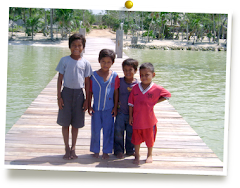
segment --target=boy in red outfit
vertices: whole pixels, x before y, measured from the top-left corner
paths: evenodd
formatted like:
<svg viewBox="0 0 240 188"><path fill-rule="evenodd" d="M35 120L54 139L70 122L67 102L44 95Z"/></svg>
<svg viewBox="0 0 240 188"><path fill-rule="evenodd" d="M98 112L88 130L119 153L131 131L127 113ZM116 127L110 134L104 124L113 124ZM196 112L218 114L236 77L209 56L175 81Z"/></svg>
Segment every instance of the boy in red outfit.
<svg viewBox="0 0 240 188"><path fill-rule="evenodd" d="M139 152L140 148L140 144L145 141L148 148L148 151L146 163L152 163L152 150L155 140L157 129L157 120L155 116L153 108L155 104L163 101L170 98L171 96L170 92L165 89L164 88L153 83L152 80L154 78L155 74L153 65L150 63L145 63L140 66L140 75L141 83L134 86L130 94L128 102L129 108L129 123L133 129L132 140L131 140L134 145L135 149L135 157L134 164L139 164L140 158Z"/></svg>

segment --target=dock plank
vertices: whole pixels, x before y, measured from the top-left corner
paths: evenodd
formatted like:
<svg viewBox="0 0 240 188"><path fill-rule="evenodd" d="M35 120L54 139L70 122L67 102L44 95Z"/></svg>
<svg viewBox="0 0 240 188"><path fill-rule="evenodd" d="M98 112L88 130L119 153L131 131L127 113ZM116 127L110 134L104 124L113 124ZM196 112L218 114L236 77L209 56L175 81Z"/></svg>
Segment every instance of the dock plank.
<svg viewBox="0 0 240 188"><path fill-rule="evenodd" d="M188 171L196 174L199 172L205 172L206 174L214 172L223 172L223 163L204 142L168 101L157 104L154 108L155 113L158 120L158 129L155 144L153 150L153 164L144 164L147 153L147 146L143 143L140 150L141 157L140 166L132 164L134 156L126 157L123 159L117 159L114 155L110 155L110 160L104 160L92 158L90 150L91 122L91 117L85 112L85 127L79 129L79 135L77 141L76 152L79 158L74 160L67 161L63 159L64 149L61 127L56 123L58 108L56 96L57 96L57 73L46 87L40 93L21 117L6 134L5 141L5 165L12 165L25 166L36 166L73 167L77 169L83 167L87 167L93 171L98 167L105 168L121 168L135 170L141 169L152 170L171 170ZM92 66L93 70L100 68L99 64L97 60L100 49L107 48L115 50L115 44L109 39L94 39L88 38L85 51L84 57L90 61ZM115 71L122 77L123 75L121 64L124 59L128 58L124 53L123 58L117 58L111 69ZM140 78L137 73L136 77Z"/></svg>

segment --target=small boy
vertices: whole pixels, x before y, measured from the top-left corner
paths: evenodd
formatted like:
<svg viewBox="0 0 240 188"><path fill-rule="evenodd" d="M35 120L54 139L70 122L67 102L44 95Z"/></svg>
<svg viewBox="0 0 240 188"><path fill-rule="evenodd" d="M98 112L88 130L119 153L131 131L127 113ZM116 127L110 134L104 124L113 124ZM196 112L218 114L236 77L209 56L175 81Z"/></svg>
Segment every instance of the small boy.
<svg viewBox="0 0 240 188"><path fill-rule="evenodd" d="M111 70L110 69L113 64L115 59L115 55L114 51L108 49L104 49L100 51L98 60L101 68L97 71L94 71L90 79L90 92L88 113L92 116L91 127L91 138L90 151L94 153L92 157L99 158L100 146L100 132L103 127L103 154L102 159L108 159L109 157L108 153L112 153L114 136L114 117L116 117L117 113L118 96L119 80L117 73ZM92 108L91 105L92 95L94 97L93 106Z"/></svg>
<svg viewBox="0 0 240 188"><path fill-rule="evenodd" d="M129 123L129 114L128 99L133 86L137 84L139 82L133 77L136 73L138 65L138 61L130 58L125 60L122 64L122 68L124 73L124 77L120 78L119 97L119 107L118 112L115 123L114 134L114 154L120 159L124 158L124 149L126 150L126 154L130 156L134 154L134 146L131 142L132 134L132 127ZM126 129L125 144L125 148L124 145L124 132Z"/></svg>
<svg viewBox="0 0 240 188"><path fill-rule="evenodd" d="M84 36L77 33L72 35L69 39L69 48L72 54L69 56L62 57L56 69L59 72L57 84L57 97L59 109L57 123L62 126L62 131L65 147L65 154L62 159L76 159L77 157L75 152L77 136L78 136L78 128L82 128L84 125L84 120L85 112L88 106L87 101L89 94L90 81L90 77L92 73L92 69L89 62L80 55L85 47L86 40ZM69 142L69 126L72 125L72 145L70 149ZM84 98L83 89L85 85L86 101ZM61 91L63 79L63 88Z"/></svg>
<svg viewBox="0 0 240 188"><path fill-rule="evenodd" d="M152 150L155 140L157 129L157 120L155 116L153 108L155 104L163 101L170 98L171 96L170 92L165 89L164 88L153 83L152 80L154 78L155 74L153 65L150 63L145 63L140 66L140 75L141 83L134 86L130 94L128 102L129 106L129 124L132 125L133 131L132 138L132 142L135 148L135 160L132 162L135 164L139 164L140 158L139 152L140 148L140 144L145 141L148 148L148 151L146 163L152 163Z"/></svg>

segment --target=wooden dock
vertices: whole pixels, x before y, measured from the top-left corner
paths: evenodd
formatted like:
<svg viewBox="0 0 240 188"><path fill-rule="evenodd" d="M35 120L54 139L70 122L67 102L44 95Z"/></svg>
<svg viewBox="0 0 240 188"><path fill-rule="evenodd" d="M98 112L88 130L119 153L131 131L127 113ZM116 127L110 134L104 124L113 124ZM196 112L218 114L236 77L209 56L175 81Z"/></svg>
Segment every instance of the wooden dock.
<svg viewBox="0 0 240 188"><path fill-rule="evenodd" d="M223 174L223 164L208 146L202 140L197 134L179 114L169 102L165 101L155 106L155 111L158 121L158 129L157 136L153 151L153 163L149 164L144 164L147 153L147 148L143 143L140 150L141 158L140 166L132 164L134 157L126 157L123 159L118 159L112 154L109 160L96 159L91 156L90 148L91 122L90 116L86 113L85 122L85 127L79 130L78 141L77 139L76 153L79 159L71 160L65 160L62 158L64 153L64 145L60 126L56 122L58 109L57 102L57 73L46 87L31 104L21 117L6 135L5 142L5 166L10 169L44 169L82 171L133 172L148 173L192 174L219 175ZM99 38L87 38L87 42L84 57L90 61L94 71L99 68L99 64L97 60L99 51L104 48L115 49L115 43L109 39ZM123 76L121 65L122 61L128 57L124 54L123 58L117 58L111 69L118 73L120 78ZM139 75L135 76L139 79Z"/></svg>

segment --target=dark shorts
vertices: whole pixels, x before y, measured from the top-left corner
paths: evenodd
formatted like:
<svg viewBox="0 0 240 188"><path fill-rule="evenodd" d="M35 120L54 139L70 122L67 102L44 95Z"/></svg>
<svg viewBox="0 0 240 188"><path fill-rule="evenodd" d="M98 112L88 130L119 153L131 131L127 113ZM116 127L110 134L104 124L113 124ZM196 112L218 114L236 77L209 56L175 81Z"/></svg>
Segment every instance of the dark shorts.
<svg viewBox="0 0 240 188"><path fill-rule="evenodd" d="M84 94L82 89L72 89L64 87L61 94L63 100L64 106L62 110L59 109L58 114L57 123L62 126L69 126L71 125L76 128L81 128L84 126L84 122L85 114L84 110L82 109L84 100Z"/></svg>

